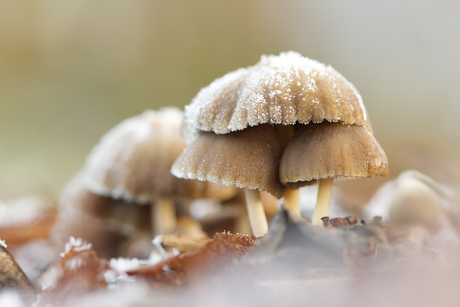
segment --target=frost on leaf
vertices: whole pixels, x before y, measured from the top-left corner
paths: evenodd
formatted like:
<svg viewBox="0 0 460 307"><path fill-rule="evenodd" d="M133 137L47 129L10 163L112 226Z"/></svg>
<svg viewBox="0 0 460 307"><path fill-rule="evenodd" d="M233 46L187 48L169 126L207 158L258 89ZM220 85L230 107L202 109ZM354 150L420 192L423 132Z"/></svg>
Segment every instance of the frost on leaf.
<svg viewBox="0 0 460 307"><path fill-rule="evenodd" d="M91 244L87 243L80 239L71 238L66 248L66 251L60 264L54 270L54 278L44 290L37 306L47 306L47 304L52 304L57 306L62 305L73 297L77 297L95 291L100 290L105 288L107 284L104 277L104 273L111 268L107 261L97 257L96 253L91 248Z"/></svg>
<svg viewBox="0 0 460 307"><path fill-rule="evenodd" d="M76 252L80 252L82 251L89 250L92 248L92 244L84 241L80 238L78 238L70 237L68 242L65 247L65 252L60 255L64 258L69 257L69 255L71 255Z"/></svg>
<svg viewBox="0 0 460 307"><path fill-rule="evenodd" d="M237 70L217 79L199 92L190 105L186 106L185 117L182 130L183 139L190 143L197 135L197 131L212 131L219 134L224 134L264 123L291 125L297 122L305 124L310 122L319 123L323 121L340 122L367 127L370 132L371 129L361 97L356 88L339 73L331 67L291 51L278 55L262 56L261 61L253 66Z"/></svg>
<svg viewBox="0 0 460 307"><path fill-rule="evenodd" d="M250 237L243 235L224 233L216 233L215 237L198 252L189 254L181 254L151 267L146 267L131 271L126 273L132 276L143 278L153 286L160 288L165 288L177 286L189 286L202 279L219 270L230 269L231 265L235 259L238 259L245 255L255 244L254 237Z"/></svg>

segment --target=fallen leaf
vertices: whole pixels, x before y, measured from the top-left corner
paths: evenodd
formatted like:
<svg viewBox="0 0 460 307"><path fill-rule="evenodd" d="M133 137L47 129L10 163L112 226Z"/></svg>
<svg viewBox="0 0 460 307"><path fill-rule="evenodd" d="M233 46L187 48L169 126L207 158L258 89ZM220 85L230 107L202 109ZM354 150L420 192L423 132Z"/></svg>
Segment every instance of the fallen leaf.
<svg viewBox="0 0 460 307"><path fill-rule="evenodd" d="M107 284L103 275L110 267L107 261L98 257L90 245L80 239L71 238L67 246L66 251L61 262L58 267L54 268L55 272L55 277L51 284L43 292L36 307L52 305L50 306L60 306L73 297L87 294L105 288Z"/></svg>
<svg viewBox="0 0 460 307"><path fill-rule="evenodd" d="M225 233L216 233L212 241L208 242L200 251L190 254L181 254L171 258L152 267L143 267L126 273L129 275L143 278L155 287L162 288L166 288L174 286L189 286L197 282L211 273L223 268L234 260L239 259L247 253L255 244L255 236L250 237L244 235Z"/></svg>

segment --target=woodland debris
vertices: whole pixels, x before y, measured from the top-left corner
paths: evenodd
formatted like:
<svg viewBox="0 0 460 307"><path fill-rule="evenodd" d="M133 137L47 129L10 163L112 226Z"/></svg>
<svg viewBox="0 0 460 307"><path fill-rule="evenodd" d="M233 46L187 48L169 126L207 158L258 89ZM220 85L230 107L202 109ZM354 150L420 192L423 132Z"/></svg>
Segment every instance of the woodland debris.
<svg viewBox="0 0 460 307"><path fill-rule="evenodd" d="M26 301L33 302L36 298L36 292L32 284L26 276L13 257L9 252L6 247L4 241L1 241L0 248L0 292L7 290L14 290Z"/></svg>
<svg viewBox="0 0 460 307"><path fill-rule="evenodd" d="M189 286L206 277L213 272L223 269L229 269L233 261L242 257L255 245L255 237L226 233L216 233L212 241L208 242L201 251L191 254L181 254L160 263L152 267L145 267L135 270L127 272L128 275L143 278L155 288L169 288L175 286Z"/></svg>

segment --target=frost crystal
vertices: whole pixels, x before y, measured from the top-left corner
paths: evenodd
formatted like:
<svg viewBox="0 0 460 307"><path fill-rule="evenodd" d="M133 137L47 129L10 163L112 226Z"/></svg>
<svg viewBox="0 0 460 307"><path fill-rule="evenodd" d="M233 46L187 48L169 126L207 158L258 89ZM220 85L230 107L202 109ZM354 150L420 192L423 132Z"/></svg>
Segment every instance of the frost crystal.
<svg viewBox="0 0 460 307"><path fill-rule="evenodd" d="M77 238L77 239L72 236L71 236L68 243L66 243L65 250L65 252L60 254L62 258L65 254L67 254L72 250L74 250L76 252L80 252L86 250L88 250L92 248L92 244L84 241L80 238Z"/></svg>
<svg viewBox="0 0 460 307"><path fill-rule="evenodd" d="M126 274L126 272L138 269L142 266L153 266L163 261L172 256L176 256L180 253L173 250L173 253L168 253L163 251L163 253L153 252L148 259L140 259L134 258L130 259L126 258L112 258L110 261L110 265L113 270L109 270L104 273L104 279L108 284L110 289L116 289L122 284L126 282L131 282L135 280ZM160 235L155 238L160 239Z"/></svg>
<svg viewBox="0 0 460 307"><path fill-rule="evenodd" d="M110 260L110 266L116 271L120 273L123 273L127 271L133 270L138 268L142 265L148 265L149 261L145 259L141 259L134 258L130 259L126 258L113 258L111 259Z"/></svg>
<svg viewBox="0 0 460 307"><path fill-rule="evenodd" d="M93 170L88 177L88 184L91 190L95 193L103 195L111 196L115 198L124 198L129 201L134 197L126 191L125 179L129 174L129 170L125 165L127 161L133 153L137 145L149 138L154 132L152 122L159 120L169 120L172 115L164 116L166 112L157 115L154 111L145 111L142 115L127 119L109 131L93 149L89 155L86 162L88 169ZM108 172L116 173L118 180L113 186L107 186L106 177ZM143 197L142 202L147 202L149 197ZM178 117L181 118L180 112Z"/></svg>

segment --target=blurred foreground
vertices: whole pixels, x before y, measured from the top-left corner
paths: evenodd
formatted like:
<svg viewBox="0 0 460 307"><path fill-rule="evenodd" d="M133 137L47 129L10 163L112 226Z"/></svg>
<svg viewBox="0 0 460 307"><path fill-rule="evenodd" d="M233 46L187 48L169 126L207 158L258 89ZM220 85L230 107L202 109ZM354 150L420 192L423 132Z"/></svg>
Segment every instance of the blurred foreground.
<svg viewBox="0 0 460 307"><path fill-rule="evenodd" d="M453 202L457 196L453 190L416 171L409 171L381 187L365 207L351 205L337 188L333 194L331 216L340 215L344 218L324 218L325 228L313 227L308 219L293 216L281 206L271 221L269 232L261 238L226 232L217 233L210 239L190 231L188 235L175 234L156 237L147 248L151 253L144 258L99 258L92 245L80 239L70 238L63 253L49 242L40 232L28 232L23 229L50 228L43 221L55 214L46 203L37 204L37 200L18 202L8 207L23 210L26 205L36 210L27 218L2 223L0 238L19 229L30 237L9 237L11 252L28 276L23 275L4 246L0 248L0 265L11 268L6 273L9 279L0 280L2 306L29 306L33 301L39 306L149 306L156 304L167 306L280 306L315 305L372 306L458 306L460 299L456 286L460 281L460 207ZM315 187L306 187L301 191L302 215L310 217L315 200ZM209 203L198 201L192 207L195 214L208 215L215 211ZM226 224L229 230L235 231L235 224ZM352 211L355 216L344 217ZM376 213L384 217L374 217Z"/></svg>

